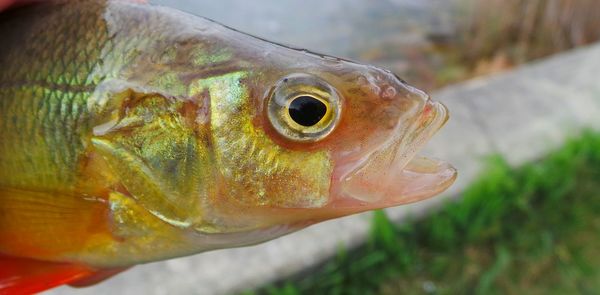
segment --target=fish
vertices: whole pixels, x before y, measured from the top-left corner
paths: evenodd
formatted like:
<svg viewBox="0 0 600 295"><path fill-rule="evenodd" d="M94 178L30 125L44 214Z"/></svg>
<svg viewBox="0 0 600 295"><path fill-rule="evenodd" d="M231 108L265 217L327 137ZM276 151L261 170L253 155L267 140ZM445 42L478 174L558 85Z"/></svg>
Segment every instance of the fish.
<svg viewBox="0 0 600 295"><path fill-rule="evenodd" d="M419 201L444 191L456 179L457 170L445 161L418 156L417 152L450 118L447 108L385 69L262 40L212 21L166 7L115 0L50 0L12 8L0 14L0 33L4 45L0 47L0 266L0 293L33 293L64 284L86 287L135 265L214 250L258 244L332 218Z"/></svg>

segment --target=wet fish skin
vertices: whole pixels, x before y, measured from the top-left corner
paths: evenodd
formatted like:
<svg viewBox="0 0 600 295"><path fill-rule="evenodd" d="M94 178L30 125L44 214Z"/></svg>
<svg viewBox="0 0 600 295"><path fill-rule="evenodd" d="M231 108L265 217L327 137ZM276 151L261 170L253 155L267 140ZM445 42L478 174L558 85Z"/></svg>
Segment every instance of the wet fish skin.
<svg viewBox="0 0 600 295"><path fill-rule="evenodd" d="M358 200L344 191L347 176L370 163L375 151L396 152L389 138L397 138L406 143L397 154L411 158L415 149L446 121L445 109L431 102L426 95L398 80L392 73L373 67L269 43L203 19L166 8L115 1L51 1L0 13L0 35L9 45L0 48L0 212L0 253L49 261L71 262L101 268L115 268L210 250L252 244L267 240L322 220L424 198L445 189L456 176L450 167L438 176L438 164L423 164L436 179L427 179L427 193L400 200ZM323 138L305 141L280 133L267 114L274 93L287 87L313 94L339 97L339 106L332 105L332 131ZM287 80L311 82L289 86Z"/></svg>

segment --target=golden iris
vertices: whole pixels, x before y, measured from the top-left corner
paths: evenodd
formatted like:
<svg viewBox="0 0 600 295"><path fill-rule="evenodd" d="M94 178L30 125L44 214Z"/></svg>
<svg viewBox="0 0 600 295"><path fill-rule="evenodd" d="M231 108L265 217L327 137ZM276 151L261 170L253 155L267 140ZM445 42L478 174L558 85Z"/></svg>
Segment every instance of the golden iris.
<svg viewBox="0 0 600 295"><path fill-rule="evenodd" d="M268 116L271 123L278 132L285 137L291 140L297 141L312 142L321 140L331 133L339 120L341 105L339 96L333 87L324 80L314 76L305 74L294 74L284 78L279 81L272 92L268 102Z"/></svg>

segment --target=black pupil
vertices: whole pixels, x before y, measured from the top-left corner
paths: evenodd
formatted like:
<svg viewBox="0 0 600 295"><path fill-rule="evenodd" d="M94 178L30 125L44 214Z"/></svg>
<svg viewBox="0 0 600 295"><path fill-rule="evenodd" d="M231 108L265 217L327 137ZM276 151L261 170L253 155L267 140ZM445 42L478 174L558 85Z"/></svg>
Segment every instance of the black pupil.
<svg viewBox="0 0 600 295"><path fill-rule="evenodd" d="M316 124L323 118L326 113L327 109L326 105L321 101L313 97L309 96L299 96L292 101L289 107L289 113L291 117L294 121L300 125L308 127L312 126Z"/></svg>

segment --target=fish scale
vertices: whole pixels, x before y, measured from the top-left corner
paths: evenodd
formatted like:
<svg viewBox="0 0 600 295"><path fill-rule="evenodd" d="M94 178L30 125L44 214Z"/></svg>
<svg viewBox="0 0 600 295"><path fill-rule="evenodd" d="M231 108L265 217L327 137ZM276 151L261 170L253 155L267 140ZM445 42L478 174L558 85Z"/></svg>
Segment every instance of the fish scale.
<svg viewBox="0 0 600 295"><path fill-rule="evenodd" d="M87 86L94 87L93 83L87 83L88 77L97 63L102 45L107 42L106 33L102 34L103 30L98 29L96 34L89 34L90 29L103 24L99 16L91 10L80 12L73 9L72 16L39 7L36 12L12 18L9 13L1 17L9 19L0 25L0 33L11 46L0 48L0 67L3 72L0 79L0 119L3 132L3 139L0 143L0 186L21 187L38 190L64 190L75 184L78 161L83 154L86 144L85 134L90 134L90 126L87 102L90 92L85 91ZM27 28L23 30L14 30L15 26ZM42 18L42 21L32 21L32 18ZM72 19L74 22L65 22L64 18Z"/></svg>
<svg viewBox="0 0 600 295"><path fill-rule="evenodd" d="M262 242L321 221L363 211L398 205L432 196L449 186L456 174L452 167L440 161L422 160L407 164L417 150L448 118L445 108L385 70L270 43L204 19L163 7L112 0L50 0L0 13L0 35L6 45L0 48L0 265L6 261L6 256L87 266L114 274L115 270L141 263ZM305 116L318 119L314 126L302 126L290 116L290 103L300 96L327 104L329 115L324 116L305 111ZM0 268L0 294L4 279L13 277L11 271L3 276ZM26 279L21 286L30 286Z"/></svg>
<svg viewBox="0 0 600 295"><path fill-rule="evenodd" d="M0 65L3 69L0 82L0 125L5 132L0 136L0 192L15 189L49 193L59 198L85 198L89 196L106 201L111 196L106 192L125 186L128 193L161 218L175 224L189 224L198 214L200 198L191 195L205 196L210 188L207 183L212 176L208 146L208 125L188 125L194 121L182 117L180 110L195 105L205 105L201 97L187 107L188 84L195 80L180 81L179 75L196 69L181 61L192 55L198 55L204 41L196 39L184 45L183 56L168 56L155 65L151 61L179 40L172 24L163 25L163 17L154 18L156 11L129 5L125 2L95 0L63 1L58 0L24 8L0 15L0 32L10 46L0 49ZM118 117L123 125L144 123L134 137L117 133L97 135L93 131L95 127L113 123ZM88 162L103 161L102 171ZM147 164L157 175L142 175L147 168ZM107 148L99 155L97 144L111 143L100 148ZM7 114L18 114L16 121L7 120ZM132 173L144 179L129 181ZM127 29L114 32L114 27ZM195 139L192 134L200 135L200 140ZM186 100L174 100L175 95ZM3 200L0 194L0 214ZM120 206L111 204L111 210ZM149 180L156 183L143 183Z"/></svg>

